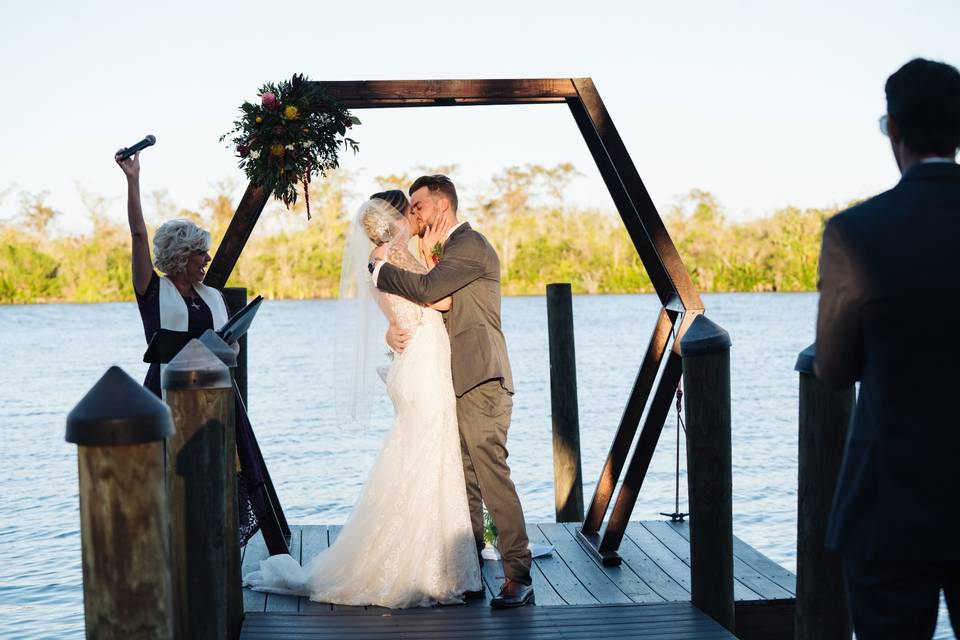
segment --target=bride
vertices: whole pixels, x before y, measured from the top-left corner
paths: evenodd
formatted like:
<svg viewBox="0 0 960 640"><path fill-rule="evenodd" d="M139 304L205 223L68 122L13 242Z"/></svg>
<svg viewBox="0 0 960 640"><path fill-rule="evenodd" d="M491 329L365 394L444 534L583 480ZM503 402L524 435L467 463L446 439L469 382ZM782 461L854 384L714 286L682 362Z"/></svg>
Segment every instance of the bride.
<svg viewBox="0 0 960 640"><path fill-rule="evenodd" d="M362 205L354 221L344 256L340 297L356 315L348 321L355 334L368 333L377 306L389 321L411 331L412 337L403 352L396 355L384 378L396 416L358 500L335 542L303 567L289 555L275 555L261 562L260 570L244 576L244 584L257 591L308 596L314 601L348 605L374 605L403 608L458 602L464 593L482 590L480 572L466 495L450 361L449 342L440 311L450 309L449 297L427 308L372 288L366 259L374 245L388 245L388 260L404 269L424 273L433 265L427 256L425 267L406 249L417 223L405 216L410 207L402 191L391 191L376 195ZM366 359L375 352L363 338L355 344L343 345L350 349L352 364L338 374L338 380L352 386L352 417L359 421L370 404L366 395L374 368Z"/></svg>

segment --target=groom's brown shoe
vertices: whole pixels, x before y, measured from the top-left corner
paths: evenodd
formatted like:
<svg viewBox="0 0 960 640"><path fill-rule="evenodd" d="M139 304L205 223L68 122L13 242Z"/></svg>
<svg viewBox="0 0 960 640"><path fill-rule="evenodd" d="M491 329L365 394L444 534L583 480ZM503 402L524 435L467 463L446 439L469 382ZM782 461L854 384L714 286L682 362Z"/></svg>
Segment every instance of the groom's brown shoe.
<svg viewBox="0 0 960 640"><path fill-rule="evenodd" d="M520 607L530 604L535 604L535 600L534 591L532 585L525 585L519 582L507 578L504 582L499 595L491 600L491 608L513 608Z"/></svg>

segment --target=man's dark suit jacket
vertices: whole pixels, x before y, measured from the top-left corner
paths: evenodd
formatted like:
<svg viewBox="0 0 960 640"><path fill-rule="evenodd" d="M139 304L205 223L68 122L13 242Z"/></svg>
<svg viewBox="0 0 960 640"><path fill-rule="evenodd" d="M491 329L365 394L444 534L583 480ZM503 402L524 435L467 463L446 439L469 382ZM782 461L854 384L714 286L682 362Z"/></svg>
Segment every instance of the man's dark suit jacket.
<svg viewBox="0 0 960 640"><path fill-rule="evenodd" d="M861 382L828 527L827 545L845 556L862 560L892 562L960 559L960 317L957 312L960 295L960 166L948 163L926 163L913 166L893 189L833 217L825 227L820 263L820 293L816 345L816 371L818 378L839 387Z"/></svg>
<svg viewBox="0 0 960 640"><path fill-rule="evenodd" d="M506 344L501 325L501 299L500 262L495 250L485 237L464 222L451 233L443 247L443 258L427 275L405 271L388 263L382 265L376 282L379 289L422 304L430 304L451 295L453 300L451 310L445 314L446 327L450 338L452 375L455 393L459 397L486 381L499 380L506 391L513 394L513 381Z"/></svg>

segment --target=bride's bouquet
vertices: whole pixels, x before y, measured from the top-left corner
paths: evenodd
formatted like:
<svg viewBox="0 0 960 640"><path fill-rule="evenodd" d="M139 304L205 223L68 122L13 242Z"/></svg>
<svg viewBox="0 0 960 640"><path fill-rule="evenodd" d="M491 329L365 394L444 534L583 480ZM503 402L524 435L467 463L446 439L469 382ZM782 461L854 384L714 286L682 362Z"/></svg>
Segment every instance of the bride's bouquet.
<svg viewBox="0 0 960 640"><path fill-rule="evenodd" d="M361 121L338 102L324 95L318 85L301 74L296 74L288 81L264 84L259 90L260 104L245 101L241 106L241 115L231 130L220 138L221 143L228 138L235 147L240 166L251 181L267 190L288 207L297 200L297 188L303 184L308 220L310 216L308 186L312 177L338 167L338 151L341 146L357 153L358 143L347 135L348 130Z"/></svg>

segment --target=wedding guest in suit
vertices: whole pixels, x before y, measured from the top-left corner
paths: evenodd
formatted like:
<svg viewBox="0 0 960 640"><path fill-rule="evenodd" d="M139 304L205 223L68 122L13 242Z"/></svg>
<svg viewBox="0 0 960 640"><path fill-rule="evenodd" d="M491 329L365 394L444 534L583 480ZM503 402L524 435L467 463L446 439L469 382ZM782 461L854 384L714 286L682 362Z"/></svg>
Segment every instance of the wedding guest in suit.
<svg viewBox="0 0 960 640"><path fill-rule="evenodd" d="M210 233L187 219L175 219L164 222L154 233L152 258L141 205L139 152L132 157L117 162L127 179L128 192L127 207L132 246L132 280L147 343L160 328L182 331L201 331L220 328L230 317L221 292L202 283L209 261ZM241 545L254 535L267 508L263 474L263 463L256 445L251 425L238 394L236 398L239 506L239 528ZM148 370L143 384L157 396L161 397L161 366L154 362ZM165 275L160 277L154 267Z"/></svg>
<svg viewBox="0 0 960 640"><path fill-rule="evenodd" d="M960 236L960 169L955 160L960 142L960 73L950 65L917 58L900 67L886 82L887 113L880 119L880 128L889 139L902 178L894 188L833 217L824 229L820 262L820 297L817 326L816 373L820 379L839 387L861 383L829 523L827 545L841 555L853 623L859 640L878 638L930 638L935 629L940 592L944 592L954 632L960 634L960 421L955 396L960 378L960 338L957 330L960 275L957 247Z"/></svg>

